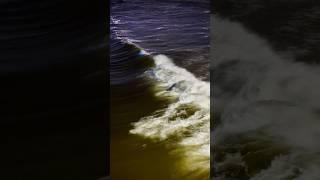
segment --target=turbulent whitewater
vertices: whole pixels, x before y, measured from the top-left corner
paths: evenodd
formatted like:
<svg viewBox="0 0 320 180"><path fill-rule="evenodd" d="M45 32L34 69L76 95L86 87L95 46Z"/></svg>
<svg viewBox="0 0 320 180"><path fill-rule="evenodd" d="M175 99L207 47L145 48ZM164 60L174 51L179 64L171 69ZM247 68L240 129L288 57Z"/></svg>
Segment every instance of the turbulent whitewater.
<svg viewBox="0 0 320 180"><path fill-rule="evenodd" d="M129 133L138 134L161 141L165 140L172 137L177 138L177 147L184 150L186 163L193 170L200 168L201 171L209 171L210 159L210 86L209 82L202 81L197 78L191 73L184 69L175 65L167 56L163 55L154 55L155 67L152 71L153 77L156 82L155 87L155 92L159 98L174 98L173 103L149 116L143 118L138 122L134 123L134 128Z"/></svg>
<svg viewBox="0 0 320 180"><path fill-rule="evenodd" d="M214 29L212 40L215 45L212 50L211 69L212 76L211 97L214 114L213 120L215 123L213 128L211 144L214 148L212 153L213 158L212 169L213 179L226 180L240 179L263 180L280 180L284 179L297 180L317 180L320 176L320 145L319 141L320 135L320 116L319 112L320 106L320 86L318 82L320 77L320 67L295 62L292 56L286 52L281 53L274 51L266 41L249 31L238 23L213 17L212 22Z"/></svg>

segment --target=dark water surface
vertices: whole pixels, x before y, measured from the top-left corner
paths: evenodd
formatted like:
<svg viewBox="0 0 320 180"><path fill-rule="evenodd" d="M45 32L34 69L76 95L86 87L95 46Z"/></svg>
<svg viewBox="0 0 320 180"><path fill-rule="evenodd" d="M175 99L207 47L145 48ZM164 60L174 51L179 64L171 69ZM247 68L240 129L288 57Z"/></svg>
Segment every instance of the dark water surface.
<svg viewBox="0 0 320 180"><path fill-rule="evenodd" d="M196 2L163 1L159 2L152 1L144 1L137 0L133 1L127 1L123 3L113 3L111 9L111 33L112 38L117 37L134 43L138 45L148 52L153 54L166 54L173 58L176 63L186 68L194 73L198 76L207 79L209 78L209 74L207 70L209 65L208 57L209 45L209 2L204 1Z"/></svg>

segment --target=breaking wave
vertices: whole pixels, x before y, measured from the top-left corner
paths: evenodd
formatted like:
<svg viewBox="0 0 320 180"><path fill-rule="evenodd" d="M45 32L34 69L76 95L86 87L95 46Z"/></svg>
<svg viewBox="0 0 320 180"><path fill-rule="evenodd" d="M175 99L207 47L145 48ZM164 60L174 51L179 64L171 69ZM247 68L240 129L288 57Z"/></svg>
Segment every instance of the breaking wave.
<svg viewBox="0 0 320 180"><path fill-rule="evenodd" d="M211 170L214 178L230 180L237 179L268 180L292 179L297 180L312 180L320 178L320 145L319 141L320 135L320 86L318 82L320 77L320 67L294 62L290 56L276 52L262 39L244 28L241 24L213 17L211 22L214 29L212 33L212 40L213 46L211 54L211 75L213 83L211 90L212 109L214 113L214 123L212 132L213 158Z"/></svg>
<svg viewBox="0 0 320 180"><path fill-rule="evenodd" d="M133 124L134 126L130 133L144 136L155 140L162 141L175 138L179 153L184 152L183 159L187 168L199 173L204 172L208 173L210 166L210 86L209 82L202 81L197 78L191 73L184 69L175 65L166 55L157 55L153 57L156 66L152 69L151 78L156 81L155 91L157 96L160 98L172 98L172 103L163 109L161 109L149 116L143 118L139 121Z"/></svg>
<svg viewBox="0 0 320 180"><path fill-rule="evenodd" d="M139 38L130 34L130 31L126 31L113 27L111 39L117 39L113 48L117 51L114 56L120 57L121 62L118 60L115 62L121 69L127 61L122 61L128 59L127 54L132 53L132 50L125 54L123 50L130 46L130 49L138 49L139 53L133 52L140 55L137 64L143 56L148 57L147 60L153 60L154 67L142 68L146 72L142 75L145 79L145 83L152 86L152 90L157 98L171 101L167 106L162 108L132 124L132 128L129 134L134 134L160 142L164 142L168 147L174 156L179 158L180 162L173 162L181 172L187 179L201 179L205 180L209 179L210 161L210 83L199 79L193 74L187 70L178 66L166 55L155 55L155 50L140 48L139 45L143 44ZM122 83L125 76L116 69L115 74L120 76L116 80ZM116 24L126 23L111 17L111 23ZM125 78L129 80L138 76L127 73L129 72L126 68L125 75L129 74L132 78ZM152 34L152 36L161 35L161 34ZM189 59L185 61L188 63ZM157 43L155 46L158 47Z"/></svg>

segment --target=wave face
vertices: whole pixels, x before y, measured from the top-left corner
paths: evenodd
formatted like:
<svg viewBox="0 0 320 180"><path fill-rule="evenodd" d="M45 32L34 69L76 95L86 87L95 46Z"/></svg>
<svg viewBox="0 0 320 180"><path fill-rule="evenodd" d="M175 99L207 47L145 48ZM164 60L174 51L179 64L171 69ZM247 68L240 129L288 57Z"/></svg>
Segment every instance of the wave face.
<svg viewBox="0 0 320 180"><path fill-rule="evenodd" d="M320 97L319 93L320 87L317 82L320 77L320 67L295 62L293 56L283 55L279 52L274 51L268 43L244 28L241 24L217 18L212 15L212 26L214 30L212 34L212 40L215 45L212 50L211 69L213 84L211 90L212 109L214 113L212 135L213 155L212 169L213 179L226 180L238 179L269 180L292 179L296 180L319 179L320 158L319 153L320 123L319 119Z"/></svg>
<svg viewBox="0 0 320 180"><path fill-rule="evenodd" d="M110 85L117 86L130 83L130 82L138 80L140 75L150 67L153 65L149 57L145 54L143 50L136 46L120 39L110 39L110 49L111 53L110 70Z"/></svg>

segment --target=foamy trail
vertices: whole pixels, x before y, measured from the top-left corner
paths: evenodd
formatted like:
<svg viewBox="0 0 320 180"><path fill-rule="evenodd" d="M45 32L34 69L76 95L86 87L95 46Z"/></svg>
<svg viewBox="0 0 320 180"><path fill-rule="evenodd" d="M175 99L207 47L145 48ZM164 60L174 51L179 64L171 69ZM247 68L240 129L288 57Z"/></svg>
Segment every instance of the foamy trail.
<svg viewBox="0 0 320 180"><path fill-rule="evenodd" d="M139 135L161 141L171 138L177 139L177 147L181 149L180 153L182 152L186 153L184 156L185 165L186 165L193 170L208 171L210 164L210 121L210 86L209 82L202 81L197 78L191 73L184 69L175 65L166 55L159 55L154 56L155 66L153 70L153 77L156 81L156 93L160 98L171 97L176 99L167 107L158 111L151 115L143 118L139 121L133 124L134 126L130 133Z"/></svg>

